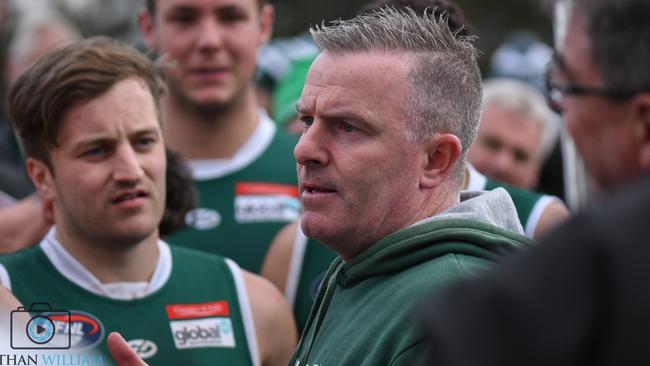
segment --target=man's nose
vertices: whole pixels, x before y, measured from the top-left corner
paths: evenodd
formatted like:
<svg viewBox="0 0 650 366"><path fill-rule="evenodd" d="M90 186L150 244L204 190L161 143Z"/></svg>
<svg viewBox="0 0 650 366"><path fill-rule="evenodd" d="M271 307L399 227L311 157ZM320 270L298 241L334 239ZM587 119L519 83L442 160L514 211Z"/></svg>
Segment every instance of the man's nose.
<svg viewBox="0 0 650 366"><path fill-rule="evenodd" d="M113 177L116 181L125 182L137 182L143 177L144 171L138 154L130 145L118 148L115 154L114 161Z"/></svg>
<svg viewBox="0 0 650 366"><path fill-rule="evenodd" d="M214 19L211 17L207 17L201 20L198 31L197 40L197 45L200 50L205 51L213 51L217 50L222 47L223 38L221 26L219 24L218 20Z"/></svg>
<svg viewBox="0 0 650 366"><path fill-rule="evenodd" d="M328 163L329 159L329 155L327 146L329 143L329 137L325 128L321 123L313 122L303 133L294 149L294 156L298 164L301 165L317 164L324 165Z"/></svg>
<svg viewBox="0 0 650 366"><path fill-rule="evenodd" d="M516 169L514 162L514 159L508 151L502 150L494 156L494 160L493 162L496 174L500 177L509 177L512 173L513 169Z"/></svg>

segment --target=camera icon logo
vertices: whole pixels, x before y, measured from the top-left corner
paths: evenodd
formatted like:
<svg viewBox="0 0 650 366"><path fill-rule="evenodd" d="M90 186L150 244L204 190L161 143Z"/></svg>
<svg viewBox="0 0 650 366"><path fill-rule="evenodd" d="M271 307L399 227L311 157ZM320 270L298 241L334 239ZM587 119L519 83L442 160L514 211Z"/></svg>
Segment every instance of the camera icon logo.
<svg viewBox="0 0 650 366"><path fill-rule="evenodd" d="M48 303L34 303L27 309L24 307L19 307L11 312L10 324L11 322L10 336L12 349L69 349L71 345L71 335L70 331L71 315L68 310L52 310Z"/></svg>

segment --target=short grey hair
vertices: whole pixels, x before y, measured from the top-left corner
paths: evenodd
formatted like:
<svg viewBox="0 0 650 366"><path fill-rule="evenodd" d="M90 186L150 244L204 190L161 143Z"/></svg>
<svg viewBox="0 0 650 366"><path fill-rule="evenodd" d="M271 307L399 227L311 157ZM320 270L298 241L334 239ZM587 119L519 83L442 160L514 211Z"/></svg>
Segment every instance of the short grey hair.
<svg viewBox="0 0 650 366"><path fill-rule="evenodd" d="M559 124L557 118L549 108L543 95L535 88L523 82L514 79L498 78L485 81L483 85L483 110L487 109L489 105L497 105L519 114L524 118L529 118L539 124L542 132L539 149L541 161L543 161L547 158L554 146L559 132Z"/></svg>
<svg viewBox="0 0 650 366"><path fill-rule="evenodd" d="M321 50L336 54L365 52L375 50L408 52L416 57L408 77L413 86L404 106L409 138L415 142L424 142L437 133L450 133L459 137L463 149L459 163L455 169L456 178L461 179L467 152L476 135L479 121L481 104L481 78L476 58L478 53L472 43L474 37L463 37L451 32L447 23L447 15L435 16L436 11L417 14L411 9L397 10L391 7L385 7L373 12L359 15L352 19L335 21L328 25L322 25L309 29L314 41Z"/></svg>

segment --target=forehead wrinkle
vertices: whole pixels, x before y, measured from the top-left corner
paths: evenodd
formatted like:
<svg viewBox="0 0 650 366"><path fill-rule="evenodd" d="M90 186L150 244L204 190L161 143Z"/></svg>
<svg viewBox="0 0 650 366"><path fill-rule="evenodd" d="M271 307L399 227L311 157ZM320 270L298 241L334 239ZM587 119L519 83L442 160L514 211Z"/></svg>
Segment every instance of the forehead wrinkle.
<svg viewBox="0 0 650 366"><path fill-rule="evenodd" d="M308 95L307 98L311 99L311 111L320 118L329 119L352 119L360 121L367 121L372 119L372 109L362 105L355 103L356 98L350 96L350 94L345 95L345 88L338 86L334 87L329 87L327 93L312 95Z"/></svg>

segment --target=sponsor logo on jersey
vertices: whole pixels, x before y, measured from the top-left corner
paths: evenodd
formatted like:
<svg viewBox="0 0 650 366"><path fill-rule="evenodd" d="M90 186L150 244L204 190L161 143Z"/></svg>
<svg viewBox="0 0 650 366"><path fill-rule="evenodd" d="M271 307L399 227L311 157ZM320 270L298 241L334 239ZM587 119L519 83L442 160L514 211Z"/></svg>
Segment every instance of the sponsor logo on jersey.
<svg viewBox="0 0 650 366"><path fill-rule="evenodd" d="M71 350L78 350L90 348L95 346L103 340L105 329L103 325L99 319L93 315L79 310L70 310L69 318L70 322L68 324L68 316L62 317L53 316L49 318L54 322L55 328L55 334L63 335L67 336L69 331L71 340L70 347Z"/></svg>
<svg viewBox="0 0 650 366"><path fill-rule="evenodd" d="M229 316L229 309L228 302L224 300L216 301L204 303L188 304L176 304L166 305L166 311L169 319L172 320L201 318L213 316Z"/></svg>
<svg viewBox="0 0 650 366"><path fill-rule="evenodd" d="M200 207L190 211L186 214L185 218L185 222L187 226L198 230L209 230L217 227L221 222L221 215L216 211L212 209Z"/></svg>
<svg viewBox="0 0 650 366"><path fill-rule="evenodd" d="M153 341L144 339L134 339L127 342L132 349L137 353L140 358L145 359L149 358L153 356L157 353L158 349L157 345Z"/></svg>
<svg viewBox="0 0 650 366"><path fill-rule="evenodd" d="M170 324L173 338L177 349L184 349L214 347L225 348L235 348L235 342L231 319L223 317L213 317L204 319L171 321Z"/></svg>
<svg viewBox="0 0 650 366"><path fill-rule="evenodd" d="M235 187L235 220L239 223L274 222L286 222L295 220L299 218L300 210L300 203L298 197L298 189L296 186L279 184L247 182L238 182Z"/></svg>

